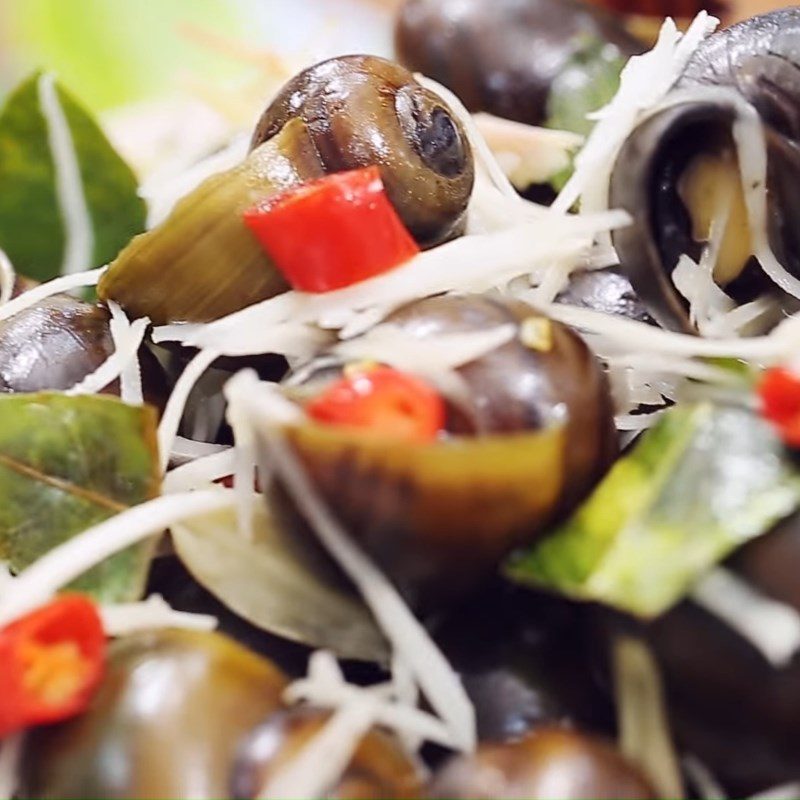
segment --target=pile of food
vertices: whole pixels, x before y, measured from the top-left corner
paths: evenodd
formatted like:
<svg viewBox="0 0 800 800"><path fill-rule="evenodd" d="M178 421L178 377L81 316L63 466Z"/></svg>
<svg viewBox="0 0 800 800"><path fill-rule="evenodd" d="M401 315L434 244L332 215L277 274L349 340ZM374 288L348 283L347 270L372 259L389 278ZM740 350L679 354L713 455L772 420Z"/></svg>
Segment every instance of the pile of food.
<svg viewBox="0 0 800 800"><path fill-rule="evenodd" d="M669 17L652 45L639 40L613 13L572 0L405 0L396 19L397 63L366 54L337 57L301 70L270 100L251 133L143 188L90 115L50 74L34 74L7 99L0 121L0 798L286 798L290 797L645 798L800 797L800 461L800 70L800 8L783 9L725 28L703 10L681 31Z"/></svg>

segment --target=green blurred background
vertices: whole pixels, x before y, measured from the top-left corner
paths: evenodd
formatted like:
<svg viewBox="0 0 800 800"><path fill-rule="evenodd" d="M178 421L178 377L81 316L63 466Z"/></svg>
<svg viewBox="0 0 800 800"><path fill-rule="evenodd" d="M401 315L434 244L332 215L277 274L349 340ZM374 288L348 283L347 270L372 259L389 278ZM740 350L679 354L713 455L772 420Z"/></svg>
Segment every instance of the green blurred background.
<svg viewBox="0 0 800 800"><path fill-rule="evenodd" d="M51 70L95 111L103 111L126 103L171 95L192 86L205 85L215 90L252 77L259 51L274 52L298 64L340 52L358 50L388 53L390 39L387 13L379 4L354 0L0 0L0 100L19 79L35 67Z"/></svg>

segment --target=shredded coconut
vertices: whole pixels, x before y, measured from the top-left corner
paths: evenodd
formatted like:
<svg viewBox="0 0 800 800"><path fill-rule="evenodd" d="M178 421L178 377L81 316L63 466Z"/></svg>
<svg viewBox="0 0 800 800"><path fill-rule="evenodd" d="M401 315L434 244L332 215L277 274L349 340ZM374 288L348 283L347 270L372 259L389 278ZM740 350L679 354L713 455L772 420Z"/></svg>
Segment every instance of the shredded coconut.
<svg viewBox="0 0 800 800"><path fill-rule="evenodd" d="M252 414L253 425L286 489L323 544L359 590L396 651L409 666L431 705L445 722L452 736L454 745L465 750L474 749L476 736L474 709L458 677L420 623L412 614L392 584L347 534L326 506L296 458L275 427L282 422L249 404L252 398L269 394L281 397L276 385L259 382L254 374L245 372L237 375L237 383L229 394L229 402L241 405L243 412Z"/></svg>
<svg viewBox="0 0 800 800"><path fill-rule="evenodd" d="M595 335L610 348L628 350L635 347L639 354L657 353L690 358L733 358L756 364L770 365L790 360L796 353L798 337L800 337L800 317L788 317L767 335L742 339L736 338L715 340L663 330L644 323L587 309L566 305L554 304L547 307L547 313L559 321Z"/></svg>
<svg viewBox="0 0 800 800"><path fill-rule="evenodd" d="M695 754L690 754L683 757L682 763L688 779L699 796L700 800L726 800L727 796L723 788L711 771Z"/></svg>
<svg viewBox="0 0 800 800"><path fill-rule="evenodd" d="M181 464L229 449L229 445L211 443L195 440L181 436L176 436L174 440L171 452L171 458Z"/></svg>
<svg viewBox="0 0 800 800"><path fill-rule="evenodd" d="M3 249L0 247L0 306L4 305L11 299L15 287L16 275L14 268L11 261Z"/></svg>
<svg viewBox="0 0 800 800"><path fill-rule="evenodd" d="M672 19L665 20L654 48L645 54L631 58L621 73L620 89L610 103L589 117L598 121L575 160L575 171L552 206L555 211L565 214L581 197L583 211L597 211L607 207L607 187L613 164L620 147L630 134L642 112L657 105L667 93L681 74L692 55L702 41L716 29L719 21L702 10L684 35L679 32Z"/></svg>
<svg viewBox="0 0 800 800"><path fill-rule="evenodd" d="M172 448L189 395L195 384L206 370L219 356L219 352L209 349L201 351L190 361L177 381L169 398L158 429L158 441L162 472L167 469Z"/></svg>
<svg viewBox="0 0 800 800"><path fill-rule="evenodd" d="M241 413L240 405L231 401L231 395L225 390L225 396L228 401L226 417L234 435L234 488L236 495L236 505L237 527L240 535L252 540L254 533L254 524L255 504L261 499L253 491L256 466L255 436L249 415ZM234 396L237 385L234 381L231 385Z"/></svg>
<svg viewBox="0 0 800 800"><path fill-rule="evenodd" d="M167 472L164 478L164 492L181 492L204 487L213 482L233 474L236 466L236 460L233 448L226 449L190 461Z"/></svg>
<svg viewBox="0 0 800 800"><path fill-rule="evenodd" d="M40 107L47 126L49 144L54 163L56 192L60 212L64 225L65 242L61 270L64 275L74 274L86 269L91 264L94 245L94 230L84 191L79 162L71 132L55 86L54 75L45 72L39 79L38 86Z"/></svg>
<svg viewBox="0 0 800 800"><path fill-rule="evenodd" d="M310 657L308 677L294 681L284 693L284 700L291 704L305 702L317 707L333 709L344 706L360 697L380 698L381 703L375 707L375 723L398 734L405 734L448 747L453 745L452 736L440 720L417 708L417 692L413 676L409 674L404 679L407 685L403 687L404 697L399 696L396 682L364 687L346 682L332 654L322 651L317 651Z"/></svg>
<svg viewBox="0 0 800 800"><path fill-rule="evenodd" d="M800 648L800 614L791 606L768 598L751 585L730 571L720 567L707 574L695 587L691 596L693 600L706 610L716 616L750 643L776 668L786 667Z"/></svg>
<svg viewBox="0 0 800 800"><path fill-rule="evenodd" d="M424 375L430 375L455 369L479 358L512 340L517 330L515 325L503 325L483 331L439 334L435 336L418 337L407 329L393 324L384 324L373 328L361 337L342 342L332 350L344 360L372 360L382 362L399 369Z"/></svg>
<svg viewBox="0 0 800 800"><path fill-rule="evenodd" d="M128 363L122 370L120 375L121 397L122 401L134 405L141 405L143 401L143 395L142 380L137 347L137 351ZM116 349L120 350L132 334L132 325L122 308L114 300L108 300L108 306L111 313L110 330Z"/></svg>
<svg viewBox="0 0 800 800"><path fill-rule="evenodd" d="M638 432L646 430L654 425L664 413L663 408L653 412L640 414L620 414L615 416L615 425L618 431L625 431Z"/></svg>
<svg viewBox="0 0 800 800"><path fill-rule="evenodd" d="M0 307L0 321L5 320L47 298L56 294L78 288L95 286L99 281L107 267L102 267L90 271L62 276L37 286L10 300Z"/></svg>
<svg viewBox="0 0 800 800"><path fill-rule="evenodd" d="M376 324L375 308L385 313L409 301L450 291L483 291L506 284L518 276L530 275L535 268L549 266L554 258L559 258L570 252L584 252L597 232L627 225L630 220L625 212L611 211L595 215L564 216L546 215L496 233L463 237L422 253L407 263L390 272L345 288L320 295L288 292L206 325L174 325L155 329L154 341L178 341L188 346L209 347L230 355L242 355L255 352L282 352L280 334L286 325L317 324L324 328L341 329L359 319L360 314L367 313L370 324Z"/></svg>
<svg viewBox="0 0 800 800"><path fill-rule="evenodd" d="M583 137L574 133L532 126L483 113L473 115L477 130L483 137L505 173L517 188L523 189L532 184L544 183L569 166L571 156L583 143Z"/></svg>
<svg viewBox="0 0 800 800"><path fill-rule="evenodd" d="M335 784L347 767L361 740L374 724L376 702L373 698L363 696L339 708L325 725L288 764L281 768L268 782L259 794L260 800L274 799L279 800L302 800L313 797L322 797Z"/></svg>
<svg viewBox="0 0 800 800"><path fill-rule="evenodd" d="M101 391L120 376L128 372L128 391L129 399L121 398L127 402L135 402L134 398L138 396L138 403L141 404L141 380L139 375L137 396L135 377L138 373L138 351L141 345L150 320L146 317L135 320L124 333L118 329L115 341L117 348L98 368L64 393L70 395L93 394ZM134 373L134 377L131 376L131 369Z"/></svg>
<svg viewBox="0 0 800 800"><path fill-rule="evenodd" d="M800 782L791 782L769 788L756 794L751 796L749 800L796 800L800 795Z"/></svg>
<svg viewBox="0 0 800 800"><path fill-rule="evenodd" d="M164 628L178 628L191 630L210 631L216 628L218 621L214 616L173 610L161 595L154 594L139 602L109 605L102 606L100 610L103 625L107 635L115 637L129 635L136 632Z"/></svg>

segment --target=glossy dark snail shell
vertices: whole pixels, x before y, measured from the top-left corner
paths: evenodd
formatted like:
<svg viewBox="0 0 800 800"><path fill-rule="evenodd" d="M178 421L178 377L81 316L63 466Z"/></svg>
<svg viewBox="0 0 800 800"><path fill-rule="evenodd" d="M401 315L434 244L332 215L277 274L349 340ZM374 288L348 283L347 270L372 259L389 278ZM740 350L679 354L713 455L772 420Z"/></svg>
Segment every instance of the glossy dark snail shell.
<svg viewBox="0 0 800 800"><path fill-rule="evenodd" d="M280 709L287 678L274 664L219 633L166 629L122 637L110 646L104 677L86 712L64 722L31 731L27 739L21 771L21 794L27 797L70 798L194 798L210 800L227 796L239 744L267 717Z"/></svg>
<svg viewBox="0 0 800 800"><path fill-rule="evenodd" d="M452 757L436 775L433 786L433 796L474 800L559 797L563 800L579 800L587 797L610 800L644 800L657 796L641 774L608 742L567 728L554 726L538 728L517 741L502 744L482 743L474 754Z"/></svg>
<svg viewBox="0 0 800 800"><path fill-rule="evenodd" d="M373 56L354 55L334 58L316 65L300 73L287 84L258 120L251 146L256 147L276 135L290 119L303 119L326 172L334 172L373 165L377 165L389 197L407 227L423 246L429 246L452 236L460 231L473 183L474 173L470 144L460 122L440 98L417 82L409 71L395 63Z"/></svg>
<svg viewBox="0 0 800 800"><path fill-rule="evenodd" d="M688 213L678 193L679 179L694 157L733 148L733 127L739 112L729 96L694 96L671 105L644 120L631 134L618 155L611 179L609 205L627 210L633 218L633 225L615 232L613 239L624 271L653 316L666 328L693 333L685 303L672 284L671 274L681 254L699 257L702 246L692 238ZM767 149L768 236L773 252L791 274L800 277L800 144L800 8L789 8L759 16L712 35L699 47L673 91L718 87L734 91L755 108L763 125ZM781 294L753 259L726 290L741 303L767 292L777 295L786 310L794 307L793 299Z"/></svg>
<svg viewBox="0 0 800 800"><path fill-rule="evenodd" d="M352 534L389 575L413 605L425 610L444 605L467 593L488 576L512 548L541 534L550 521L574 508L604 474L617 450L608 382L598 361L574 330L545 318L526 304L478 296L444 296L422 300L400 309L387 321L422 339L440 334L480 331L513 324L517 334L508 342L456 370L467 392L448 403L447 429L452 435L424 445L395 442L340 426L306 424L287 429L287 436L316 486ZM338 370L325 370L294 389L300 397L313 397L340 374ZM299 522L290 504L283 504L288 521ZM541 331L541 341L525 335L530 328Z"/></svg>
<svg viewBox="0 0 800 800"><path fill-rule="evenodd" d="M256 798L272 776L294 758L324 726L330 717L330 713L312 708L298 707L273 714L242 742L232 774L230 796L242 800ZM408 800L422 796L420 773L414 760L403 749L397 740L381 731L373 730L364 737L337 783L325 796L333 800Z"/></svg>
<svg viewBox="0 0 800 800"><path fill-rule="evenodd" d="M624 30L618 18L604 10L576 0L405 0L396 22L395 43L399 60L411 69L428 75L453 90L471 111L483 111L528 124L540 124L543 120L551 84L575 55L590 42L610 45L624 58L642 51L644 45Z"/></svg>
<svg viewBox="0 0 800 800"><path fill-rule="evenodd" d="M109 329L110 313L106 307L81 300L65 294L57 294L43 300L0 322L0 392L32 393L41 391L69 389L95 370L114 352L115 346ZM159 363L150 352L143 348L139 353L145 399L160 408L165 404L167 393L166 381ZM119 380L104 388L105 393L119 395Z"/></svg>

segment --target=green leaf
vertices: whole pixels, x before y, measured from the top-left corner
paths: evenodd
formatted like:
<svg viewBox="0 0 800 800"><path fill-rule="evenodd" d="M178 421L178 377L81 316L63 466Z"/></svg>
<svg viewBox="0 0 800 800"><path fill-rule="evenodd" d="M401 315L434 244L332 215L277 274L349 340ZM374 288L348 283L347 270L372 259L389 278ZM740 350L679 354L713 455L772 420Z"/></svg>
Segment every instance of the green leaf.
<svg viewBox="0 0 800 800"><path fill-rule="evenodd" d="M229 509L206 517L181 523L170 528L176 553L197 581L234 612L254 625L279 636L317 648L328 648L340 657L385 663L388 657L387 644L370 613L358 598L344 588L320 567L318 554L306 552L295 537L281 529L269 514L265 499L259 495L257 499L253 539L244 538L237 529L235 512Z"/></svg>
<svg viewBox="0 0 800 800"><path fill-rule="evenodd" d="M770 425L745 408L704 404L672 408L653 429L643 436L631 453L618 461L598 488L568 522L507 564L508 574L516 581L540 586L577 599L597 601L643 617L658 616L680 600L698 578L743 543L768 531L775 523L792 512L800 502L800 476L794 471Z"/></svg>
<svg viewBox="0 0 800 800"><path fill-rule="evenodd" d="M620 75L625 63L617 48L594 38L587 39L552 83L547 103L545 127L568 131L587 136L596 123L586 118L588 114L601 108L611 101L619 87ZM565 185L573 170L571 165L550 181L557 192Z"/></svg>
<svg viewBox="0 0 800 800"><path fill-rule="evenodd" d="M57 545L126 508L158 495L160 483L156 443L156 414L149 406L130 406L108 396L86 396L72 397L57 393L0 395L0 559L7 561L13 573L20 571ZM102 602L119 602L137 599L142 593L154 544L148 543L120 552L81 577L72 588L87 592Z"/></svg>
<svg viewBox="0 0 800 800"><path fill-rule="evenodd" d="M0 115L0 244L21 274L43 281L58 275L61 269L65 240L64 226L56 192L56 173L48 138L48 128L39 103L39 74L34 74L10 95ZM137 180L130 168L116 153L93 118L61 86L55 85L67 121L80 167L83 189L93 225L94 247L90 267L99 266L111 260L132 237L143 230L145 222L145 205L137 193Z"/></svg>

